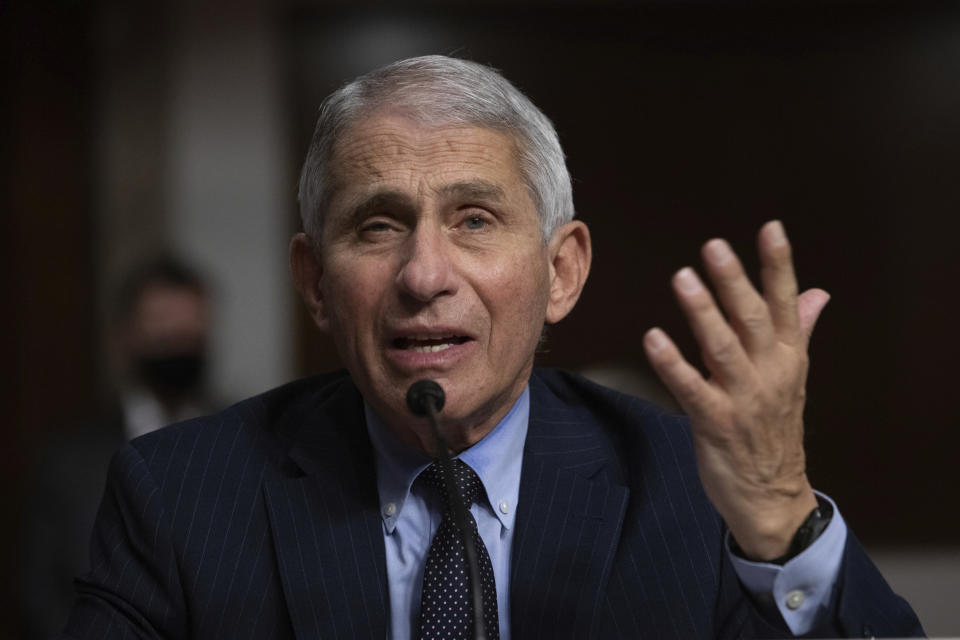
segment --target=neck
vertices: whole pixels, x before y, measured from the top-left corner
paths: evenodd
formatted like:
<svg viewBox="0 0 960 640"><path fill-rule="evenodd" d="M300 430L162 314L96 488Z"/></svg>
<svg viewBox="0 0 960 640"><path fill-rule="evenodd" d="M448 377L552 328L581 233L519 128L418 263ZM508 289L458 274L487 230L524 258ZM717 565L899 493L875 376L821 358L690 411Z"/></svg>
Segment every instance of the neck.
<svg viewBox="0 0 960 640"><path fill-rule="evenodd" d="M476 444L492 431L509 410L509 406L501 415L478 424L439 420L440 430L447 442L449 455L454 456ZM433 429L427 418L410 418L398 423L390 421L384 422L403 444L412 449L424 452L434 458L438 457L437 444Z"/></svg>
<svg viewBox="0 0 960 640"><path fill-rule="evenodd" d="M498 403L495 410L478 411L463 419L444 418L442 413L439 417L439 428L447 442L449 455L454 456L471 447L488 435L504 419L514 406L525 388L525 384L517 392L510 395L505 402ZM434 458L438 457L437 444L433 429L428 419L403 416L400 420L383 420L386 425L402 443L411 449L424 452Z"/></svg>

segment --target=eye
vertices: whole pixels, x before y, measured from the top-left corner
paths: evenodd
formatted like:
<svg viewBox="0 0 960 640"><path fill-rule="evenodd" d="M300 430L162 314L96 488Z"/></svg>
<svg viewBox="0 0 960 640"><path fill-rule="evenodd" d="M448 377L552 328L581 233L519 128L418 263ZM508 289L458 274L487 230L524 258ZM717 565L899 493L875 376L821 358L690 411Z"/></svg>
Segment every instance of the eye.
<svg viewBox="0 0 960 640"><path fill-rule="evenodd" d="M464 231L479 232L490 231L495 221L494 217L487 209L473 205L468 205L460 208L458 212L460 221L458 227Z"/></svg>
<svg viewBox="0 0 960 640"><path fill-rule="evenodd" d="M372 221L362 226L361 229L362 232L383 232L388 231L392 228L387 222L383 221Z"/></svg>
<svg viewBox="0 0 960 640"><path fill-rule="evenodd" d="M486 220L480 215L474 215L467 218L464 223L464 227L470 230L481 230L485 228L488 224L487 220Z"/></svg>
<svg viewBox="0 0 960 640"><path fill-rule="evenodd" d="M383 217L376 217L363 221L357 228L358 237L363 241L368 242L383 242L393 237L395 233L401 230L401 227L396 220Z"/></svg>

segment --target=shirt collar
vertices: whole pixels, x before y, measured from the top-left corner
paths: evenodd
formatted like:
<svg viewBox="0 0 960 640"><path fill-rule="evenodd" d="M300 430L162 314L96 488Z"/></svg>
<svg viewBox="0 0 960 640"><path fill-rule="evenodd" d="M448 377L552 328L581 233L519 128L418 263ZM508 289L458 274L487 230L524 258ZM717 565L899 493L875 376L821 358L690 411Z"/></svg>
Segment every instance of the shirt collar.
<svg viewBox="0 0 960 640"><path fill-rule="evenodd" d="M139 388L133 388L122 395L121 400L124 419L124 432L126 439L130 440L172 423L196 417L203 414L203 410L198 404L191 402L186 403L173 412L169 412L161 403L154 394Z"/></svg>
<svg viewBox="0 0 960 640"><path fill-rule="evenodd" d="M490 433L474 445L457 456L475 471L483 484L491 510L505 528L510 529L514 525L518 498L523 449L529 421L529 387L527 387L507 414ZM427 454L412 449L403 444L365 402L364 405L366 423L375 455L378 491L381 505L381 515L388 533L392 533L415 480L422 471L434 461Z"/></svg>

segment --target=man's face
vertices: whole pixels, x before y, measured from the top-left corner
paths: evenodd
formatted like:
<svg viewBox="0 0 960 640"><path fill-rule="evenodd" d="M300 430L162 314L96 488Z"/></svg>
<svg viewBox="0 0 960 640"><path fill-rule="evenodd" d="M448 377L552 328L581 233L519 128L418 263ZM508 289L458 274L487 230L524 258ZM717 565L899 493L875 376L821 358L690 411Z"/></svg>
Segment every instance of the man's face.
<svg viewBox="0 0 960 640"><path fill-rule="evenodd" d="M413 434L422 422L411 421L404 397L410 385L421 378L435 379L447 392L442 417L453 447L470 446L505 416L528 381L547 308L551 275L549 249L542 239L538 214L518 168L513 140L494 130L470 127L428 128L399 116L379 115L367 119L344 134L334 151L333 187L320 244L321 327L328 329L353 379L381 417L408 443L430 445ZM474 436L455 442L464 431Z"/></svg>
<svg viewBox="0 0 960 640"><path fill-rule="evenodd" d="M134 352L151 356L173 354L203 352L209 332L210 319L208 302L203 294L193 289L157 283L147 285L140 294L129 321L129 345Z"/></svg>
<svg viewBox="0 0 960 640"><path fill-rule="evenodd" d="M209 303L204 293L191 288L158 282L146 285L140 293L120 338L122 365L139 384L150 390L163 402L172 407L201 391L206 348L211 323Z"/></svg>

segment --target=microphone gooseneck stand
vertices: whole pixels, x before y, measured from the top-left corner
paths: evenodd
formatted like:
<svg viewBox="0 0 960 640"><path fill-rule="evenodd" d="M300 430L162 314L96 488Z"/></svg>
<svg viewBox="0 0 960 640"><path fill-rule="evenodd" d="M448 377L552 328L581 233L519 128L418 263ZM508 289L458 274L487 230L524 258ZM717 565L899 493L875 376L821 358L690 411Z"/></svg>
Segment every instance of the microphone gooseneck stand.
<svg viewBox="0 0 960 640"><path fill-rule="evenodd" d="M484 624L482 593L476 551L468 522L469 518L468 506L464 504L457 486L447 443L440 430L437 416L444 406L445 394L439 384L431 380L421 380L412 384L407 393L407 405L414 415L427 417L433 429L436 443L437 459L446 487L454 523L458 529L465 552L472 598L474 623L474 640L487 640Z"/></svg>

